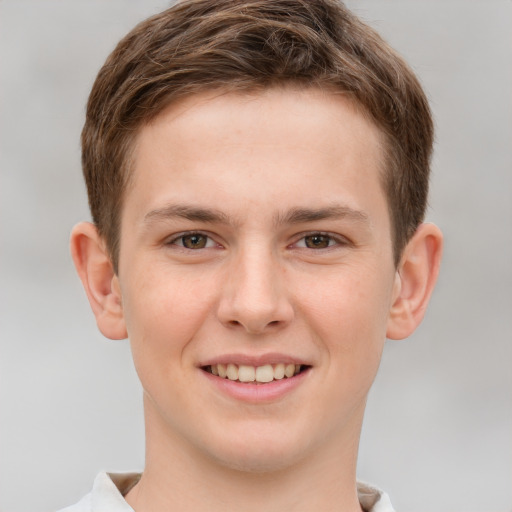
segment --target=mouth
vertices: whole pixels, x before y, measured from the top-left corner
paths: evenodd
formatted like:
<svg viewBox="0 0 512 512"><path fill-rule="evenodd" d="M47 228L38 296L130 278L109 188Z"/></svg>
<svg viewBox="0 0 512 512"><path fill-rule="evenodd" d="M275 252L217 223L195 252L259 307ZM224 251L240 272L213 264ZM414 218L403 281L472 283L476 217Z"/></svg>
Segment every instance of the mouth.
<svg viewBox="0 0 512 512"><path fill-rule="evenodd" d="M308 370L311 366L300 364L287 363L267 364L259 366L255 366L240 364L229 363L227 364L214 364L201 367L202 370L219 378L242 383L255 385L262 384L266 384L277 381L294 377Z"/></svg>

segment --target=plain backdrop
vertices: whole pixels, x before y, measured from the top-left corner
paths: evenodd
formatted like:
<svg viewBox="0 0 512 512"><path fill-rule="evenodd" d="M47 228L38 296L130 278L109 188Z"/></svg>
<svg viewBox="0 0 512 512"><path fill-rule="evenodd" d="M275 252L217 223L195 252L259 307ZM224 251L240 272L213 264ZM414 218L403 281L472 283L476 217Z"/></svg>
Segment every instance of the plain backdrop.
<svg viewBox="0 0 512 512"><path fill-rule="evenodd" d="M430 98L438 130L428 219L438 223L446 235L446 248L441 276L424 323L408 341L388 342L378 378L370 396L360 450L359 477L387 490L397 510L412 512L506 512L512 509L512 2L507 0L351 0L348 5L378 30L405 56L422 80ZM127 342L106 341L99 333L68 254L68 235L73 224L89 217L79 161L79 138L87 95L98 69L119 38L137 22L169 5L161 0L0 0L0 221L0 512L44 512L75 502L88 491L98 470L140 470L143 466L143 426L140 388L132 365Z"/></svg>

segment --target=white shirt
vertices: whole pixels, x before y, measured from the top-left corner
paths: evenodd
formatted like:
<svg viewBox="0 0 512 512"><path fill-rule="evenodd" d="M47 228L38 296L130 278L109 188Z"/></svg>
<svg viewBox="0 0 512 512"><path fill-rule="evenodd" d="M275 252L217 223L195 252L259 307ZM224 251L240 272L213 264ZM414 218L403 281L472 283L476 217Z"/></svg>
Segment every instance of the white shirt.
<svg viewBox="0 0 512 512"><path fill-rule="evenodd" d="M119 474L108 474L103 472L98 475L94 482L92 491L84 497L81 501L74 505L61 510L60 512L134 512L123 497L139 480L140 474L135 473ZM365 512L395 512L387 494L372 486L358 482L357 487L359 500L362 507Z"/></svg>

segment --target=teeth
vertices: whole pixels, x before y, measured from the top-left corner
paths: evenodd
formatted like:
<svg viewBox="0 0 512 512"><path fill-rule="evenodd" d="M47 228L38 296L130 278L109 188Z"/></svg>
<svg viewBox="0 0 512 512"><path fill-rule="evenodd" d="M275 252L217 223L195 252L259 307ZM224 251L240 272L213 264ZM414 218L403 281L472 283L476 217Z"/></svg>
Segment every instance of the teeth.
<svg viewBox="0 0 512 512"><path fill-rule="evenodd" d="M254 367L250 366L240 365L239 369L238 370L238 380L240 380L240 382L253 382L256 378L256 372Z"/></svg>
<svg viewBox="0 0 512 512"><path fill-rule="evenodd" d="M265 365L256 368L256 373L255 371L256 376L255 380L259 382L264 382L262 383L271 382L274 378L274 371L272 366L270 365Z"/></svg>
<svg viewBox="0 0 512 512"><path fill-rule="evenodd" d="M293 364L287 364L285 367L285 376L288 378L292 377L294 375L295 371L295 365Z"/></svg>
<svg viewBox="0 0 512 512"><path fill-rule="evenodd" d="M227 374L227 370L226 365L221 364L217 364L219 365L216 365L218 370L218 375L223 378L226 378ZM212 369L212 373L214 373L213 371Z"/></svg>
<svg viewBox="0 0 512 512"><path fill-rule="evenodd" d="M284 378L285 372L285 365L281 363L274 366L274 379L279 380Z"/></svg>
<svg viewBox="0 0 512 512"><path fill-rule="evenodd" d="M234 381L238 381L246 383L254 382L263 383L267 383L276 380L280 380L285 377L290 378L299 373L301 369L301 365L289 363L289 364L280 363L273 365L269 364L257 367L245 365L237 365L230 363L226 365L222 364L212 365L207 369L214 375Z"/></svg>
<svg viewBox="0 0 512 512"><path fill-rule="evenodd" d="M238 367L231 363L227 365L227 378L230 380L238 380Z"/></svg>

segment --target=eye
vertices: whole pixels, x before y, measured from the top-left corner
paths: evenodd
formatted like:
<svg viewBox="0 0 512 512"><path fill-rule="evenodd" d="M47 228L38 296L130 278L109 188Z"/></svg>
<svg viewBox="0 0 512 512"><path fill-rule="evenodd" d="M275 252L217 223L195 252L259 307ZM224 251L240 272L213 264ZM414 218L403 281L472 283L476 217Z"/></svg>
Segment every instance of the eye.
<svg viewBox="0 0 512 512"><path fill-rule="evenodd" d="M295 245L300 248L317 249L325 249L337 245L343 245L347 242L343 240L324 233L312 233L301 238Z"/></svg>
<svg viewBox="0 0 512 512"><path fill-rule="evenodd" d="M194 250L208 248L216 246L215 242L209 237L201 233L188 233L179 236L169 242L172 245L176 245L188 249Z"/></svg>

